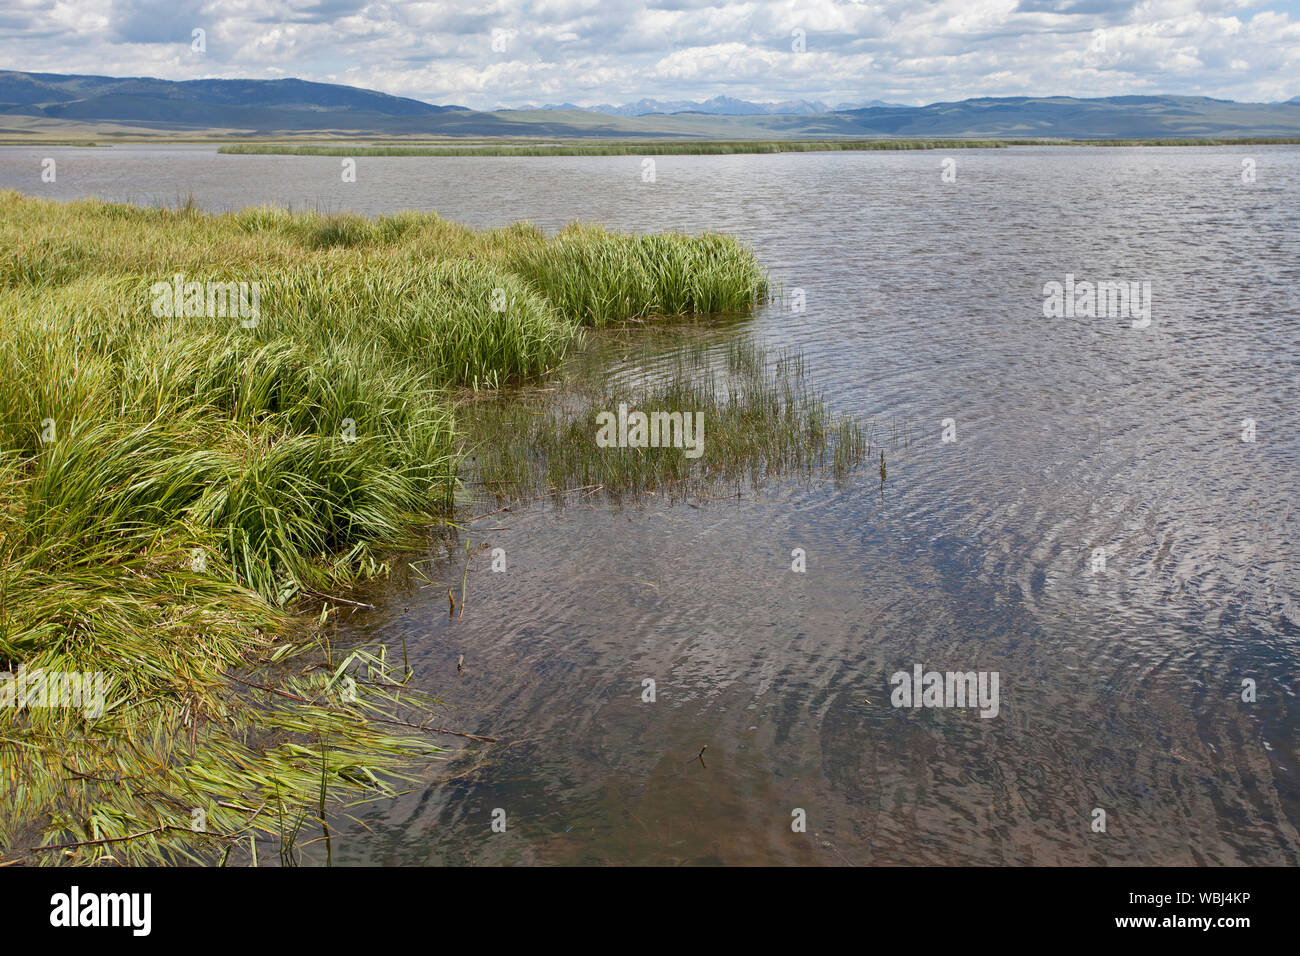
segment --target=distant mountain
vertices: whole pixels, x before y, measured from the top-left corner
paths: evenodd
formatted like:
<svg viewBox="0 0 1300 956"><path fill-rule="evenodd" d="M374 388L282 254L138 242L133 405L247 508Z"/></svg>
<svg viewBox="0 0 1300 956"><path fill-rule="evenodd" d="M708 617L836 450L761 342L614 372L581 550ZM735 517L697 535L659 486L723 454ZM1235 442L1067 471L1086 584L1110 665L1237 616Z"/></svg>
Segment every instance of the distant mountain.
<svg viewBox="0 0 1300 956"><path fill-rule="evenodd" d="M979 98L914 107L878 107L836 112L827 129L845 135L932 136L1023 138L1126 138L1300 136L1300 108L1295 104L1240 103L1204 97L1161 95L1133 95L1088 99L1069 97L1025 97Z"/></svg>
<svg viewBox="0 0 1300 956"><path fill-rule="evenodd" d="M721 138L767 136L774 137L1089 139L1300 137L1300 103L1242 103L1205 97L1162 95L1133 95L1086 99L1071 97L986 97L912 107L894 104L859 106L835 111L708 114L699 107L711 104L735 109L737 102L718 98L689 111L635 115L617 119L621 131ZM584 113L549 114L539 110L533 116L562 115L576 126ZM628 106L636 109L654 100ZM778 104L749 104L755 107Z"/></svg>
<svg viewBox="0 0 1300 956"><path fill-rule="evenodd" d="M151 78L123 78L0 71L0 108L5 112L29 112L35 115L95 119L106 113L117 119L133 119L132 113L148 113L150 105L159 110L184 110L187 104L223 110L256 108L295 111L352 110L390 116L413 116L465 109L457 106L436 106L412 99L341 85L317 83L295 79L255 80L251 79L171 81Z"/></svg>
<svg viewBox="0 0 1300 956"><path fill-rule="evenodd" d="M550 111L584 111L613 116L631 117L660 114L695 113L710 115L807 115L870 107L900 105L879 100L841 103L832 108L820 100L792 100L760 103L722 96L718 96L705 101L664 101L645 99L619 106L608 104L584 107L569 103L544 105L540 109ZM539 109L533 105L514 107L519 110Z"/></svg>
<svg viewBox="0 0 1300 956"><path fill-rule="evenodd" d="M108 124L159 131L220 130L256 134L291 132L452 135L591 135L590 128L557 123L544 128L453 105L439 105L350 86L291 79L214 79L174 81L142 77L118 77L0 71L0 117L35 117L59 126ZM20 131L29 132L30 122L12 125Z"/></svg>
<svg viewBox="0 0 1300 956"><path fill-rule="evenodd" d="M620 106L605 104L589 107L577 106L571 103L546 105L540 109L555 111L566 111L579 110L613 116L631 117L658 114L695 113L710 115L747 115L812 114L830 112L830 107L822 101L793 100L776 103L759 103L723 96L718 96L705 101L661 101L653 99L644 99Z"/></svg>
<svg viewBox="0 0 1300 956"><path fill-rule="evenodd" d="M1300 97L1285 103L1243 103L1200 97L1155 95L1096 98L1038 97L979 98L914 107L872 101L833 110L820 102L753 103L720 95L704 102L643 100L623 106L578 107L573 105L481 112L346 86L293 79L180 81L0 71L0 131L12 134L76 130L78 135L142 132L211 132L247 134L308 133L348 136L394 135L646 138L683 137L720 139L816 137L895 138L1123 138L1300 136Z"/></svg>
<svg viewBox="0 0 1300 956"><path fill-rule="evenodd" d="M834 107L834 111L839 111L877 107L899 107L903 105L879 100L869 100L856 103L848 102L840 103Z"/></svg>
<svg viewBox="0 0 1300 956"><path fill-rule="evenodd" d="M429 104L418 100L342 85L311 82L297 79L252 79L172 81L140 77L127 78L0 71L0 115L36 117L63 123L90 124L110 123L154 130L230 130L253 133L320 131L464 135L527 134L535 131L532 125L521 127L497 117L458 106ZM581 135L585 130L562 126L554 132Z"/></svg>

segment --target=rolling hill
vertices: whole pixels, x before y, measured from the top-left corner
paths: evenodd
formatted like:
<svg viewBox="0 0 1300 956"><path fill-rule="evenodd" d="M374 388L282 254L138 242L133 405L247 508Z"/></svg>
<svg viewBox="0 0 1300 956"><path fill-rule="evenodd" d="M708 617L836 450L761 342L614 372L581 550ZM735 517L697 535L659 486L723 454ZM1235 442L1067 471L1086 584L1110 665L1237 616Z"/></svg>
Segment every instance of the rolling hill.
<svg viewBox="0 0 1300 956"><path fill-rule="evenodd" d="M1062 96L978 98L919 106L873 105L862 108L813 112L805 101L793 101L787 113L765 112L773 106L717 97L704 103L640 101L612 115L581 107L478 111L346 86L293 79L208 79L183 81L0 71L0 133L28 135L74 130L91 135L168 134L246 136L275 135L493 137L686 137L711 139L841 137L1051 138L1072 139L1286 137L1300 136L1300 103L1246 103L1192 96L1140 95L1086 99ZM670 108L681 105L689 110L640 113L647 108Z"/></svg>

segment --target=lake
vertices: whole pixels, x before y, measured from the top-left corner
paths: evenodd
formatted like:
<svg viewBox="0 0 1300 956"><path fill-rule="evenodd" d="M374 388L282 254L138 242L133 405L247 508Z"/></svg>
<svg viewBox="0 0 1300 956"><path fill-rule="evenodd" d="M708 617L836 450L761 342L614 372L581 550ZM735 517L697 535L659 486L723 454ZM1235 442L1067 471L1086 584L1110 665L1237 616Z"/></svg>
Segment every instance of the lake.
<svg viewBox="0 0 1300 956"><path fill-rule="evenodd" d="M380 642L447 706L438 725L499 739L494 745L439 737L458 757L419 768L408 792L335 818L332 862L386 864L1300 864L1297 667L1300 645L1300 538L1300 147L1064 148L656 157L650 182L639 157L358 158L356 183L342 183L338 157L221 156L211 147L0 147L0 186L36 195L171 203L188 194L211 212L267 202L373 215L420 208L481 228L527 219L549 230L578 219L628 231L725 231L748 241L787 294L743 320L697 323L651 340L662 352L745 337L804 352L808 375L836 412L850 412L895 437L884 487L874 462L845 481L774 476L737 498L537 501L436 536L420 568L363 593L377 608L349 616L337 640ZM996 715L971 707L894 706L916 669L998 676ZM1048 318L1045 288L1122 281L1130 309L1080 308ZM469 565L463 618L449 620L445 583L465 576L466 545L503 549L507 570L494 573L485 554ZM634 336L595 336L590 357L616 371L642 352ZM42 158L56 159L57 182L41 183Z"/></svg>

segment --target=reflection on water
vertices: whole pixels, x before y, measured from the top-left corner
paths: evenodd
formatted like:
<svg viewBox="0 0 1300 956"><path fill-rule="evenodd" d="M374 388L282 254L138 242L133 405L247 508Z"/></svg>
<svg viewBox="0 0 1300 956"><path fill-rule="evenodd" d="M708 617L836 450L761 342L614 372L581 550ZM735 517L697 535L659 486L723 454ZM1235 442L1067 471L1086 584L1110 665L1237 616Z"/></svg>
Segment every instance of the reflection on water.
<svg viewBox="0 0 1300 956"><path fill-rule="evenodd" d="M1242 149L1017 149L959 154L956 184L941 183L939 152L657 157L657 183L640 183L638 158L360 159L358 184L339 184L337 158L217 156L208 150L0 150L0 184L34 193L168 199L191 190L208 209L276 201L374 213L422 207L480 226L528 218L550 229L577 218L631 230L720 229L750 240L778 280L807 294L804 313L777 302L746 322L696 330L681 341L746 337L799 348L832 410L912 429L907 454L891 459L885 494L872 467L841 483L774 480L740 500L610 502L580 495L495 514L436 541L420 571L434 582L461 582L467 544L504 548L508 570L494 574L485 550L469 567L464 619L448 620L445 588L415 574L395 580L339 637L406 645L417 682L448 702L445 726L501 738L428 769L410 794L361 808L334 838L335 863L1155 863L1300 863L1297 688L1300 419L1300 149L1250 147L1258 182L1240 182ZM1065 278L1152 282L1152 327L1135 331L1127 319L1043 319L1043 283ZM999 672L1001 712L892 708L888 675L913 668ZM57 186L39 184L39 156L61 156ZM616 369L630 351L615 342L590 358ZM792 549L806 550L807 572L791 572ZM1094 807L1107 811L1107 832L1092 833ZM794 809L807 811L807 833L791 832ZM491 832L495 808L506 810L507 832ZM665 363L683 345L660 335ZM943 419L953 419L957 441L942 442ZM1243 702L1243 681L1254 681L1258 699Z"/></svg>

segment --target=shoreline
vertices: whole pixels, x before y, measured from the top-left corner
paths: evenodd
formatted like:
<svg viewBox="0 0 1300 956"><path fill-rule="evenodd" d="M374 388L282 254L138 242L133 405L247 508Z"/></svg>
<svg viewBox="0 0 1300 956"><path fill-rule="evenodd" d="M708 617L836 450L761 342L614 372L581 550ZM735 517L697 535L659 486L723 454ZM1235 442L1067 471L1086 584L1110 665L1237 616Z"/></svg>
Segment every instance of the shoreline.
<svg viewBox="0 0 1300 956"><path fill-rule="evenodd" d="M268 835L293 848L284 818L322 821L340 798L390 795L409 760L441 752L429 743L431 698L406 686L410 671L365 650L334 651L325 625L356 603L335 594L389 573L389 556L425 541L428 527L450 519L464 451L454 392L538 380L583 340L583 329L663 316L744 311L768 295L768 280L748 247L720 234L633 235L574 225L550 237L525 224L478 232L426 212L367 218L258 207L222 214L81 200L56 201L2 192L0 299L9 317L0 333L0 643L0 667L58 674L103 673L103 712L58 707L0 711L0 773L23 794L0 809L0 852L6 862L211 862Z"/></svg>
<svg viewBox="0 0 1300 956"><path fill-rule="evenodd" d="M266 135L253 138L227 135L168 136L110 135L100 139L34 134L28 138L11 135L0 136L0 147L53 146L68 148L107 148L113 146L215 145L221 155L387 156L397 157L514 156L610 156L775 154L789 152L888 151L1054 147L1207 147L1300 145L1300 137L1288 136L1122 138L1021 138L927 137L884 139L840 138L815 138L718 140L673 138L650 138L631 140L569 139L561 137L503 137L499 139L419 137L404 139L354 133L327 137L312 132L287 142L285 136ZM356 145L340 140L355 139Z"/></svg>

